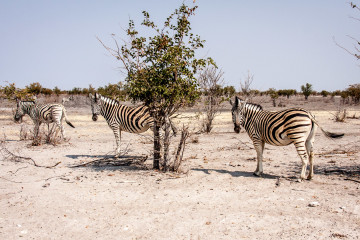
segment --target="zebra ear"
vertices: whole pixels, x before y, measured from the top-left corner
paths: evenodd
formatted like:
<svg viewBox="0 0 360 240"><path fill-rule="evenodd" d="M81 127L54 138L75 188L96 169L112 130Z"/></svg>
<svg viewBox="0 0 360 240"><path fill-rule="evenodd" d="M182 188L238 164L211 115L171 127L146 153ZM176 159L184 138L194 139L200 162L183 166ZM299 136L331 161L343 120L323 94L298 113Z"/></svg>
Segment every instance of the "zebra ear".
<svg viewBox="0 0 360 240"><path fill-rule="evenodd" d="M16 101L17 105L18 107L19 105L21 100L17 97L15 97L14 100Z"/></svg>
<svg viewBox="0 0 360 240"><path fill-rule="evenodd" d="M89 93L88 97L89 95L89 98L93 98L93 97L92 93Z"/></svg>
<svg viewBox="0 0 360 240"><path fill-rule="evenodd" d="M231 99L229 99L229 102L232 107L233 103Z"/></svg>
<svg viewBox="0 0 360 240"><path fill-rule="evenodd" d="M235 97L235 106L238 107L239 105L240 100L236 95Z"/></svg>

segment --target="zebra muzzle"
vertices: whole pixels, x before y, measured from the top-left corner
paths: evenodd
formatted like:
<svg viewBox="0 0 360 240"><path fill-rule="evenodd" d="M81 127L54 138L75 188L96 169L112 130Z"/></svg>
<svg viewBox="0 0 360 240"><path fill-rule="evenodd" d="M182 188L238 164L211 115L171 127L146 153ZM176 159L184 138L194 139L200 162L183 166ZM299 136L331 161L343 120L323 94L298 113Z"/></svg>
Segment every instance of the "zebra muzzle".
<svg viewBox="0 0 360 240"><path fill-rule="evenodd" d="M98 117L97 115L93 115L92 118L93 121L97 121Z"/></svg>
<svg viewBox="0 0 360 240"><path fill-rule="evenodd" d="M16 116L15 115L14 120L16 123L21 123L22 121L22 117L18 117Z"/></svg>
<svg viewBox="0 0 360 240"><path fill-rule="evenodd" d="M234 130L236 133L240 133L240 127L239 126L235 126L234 129Z"/></svg>

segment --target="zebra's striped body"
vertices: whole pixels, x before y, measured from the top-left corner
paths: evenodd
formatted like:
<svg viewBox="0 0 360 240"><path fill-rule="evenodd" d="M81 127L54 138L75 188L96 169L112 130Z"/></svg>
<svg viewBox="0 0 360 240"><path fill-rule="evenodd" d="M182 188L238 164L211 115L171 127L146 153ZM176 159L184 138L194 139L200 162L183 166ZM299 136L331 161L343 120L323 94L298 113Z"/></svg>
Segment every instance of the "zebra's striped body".
<svg viewBox="0 0 360 240"><path fill-rule="evenodd" d="M33 121L35 126L34 129L34 137L37 138L39 131L39 126L43 123L55 123L57 127L61 130L62 137L65 138L65 132L64 128L62 124L62 121L64 118L67 124L74 128L74 126L67 120L66 110L63 105L59 104L37 104L33 101L23 101L17 100L17 109L14 118L15 121L19 122L25 114L28 114Z"/></svg>
<svg viewBox="0 0 360 240"><path fill-rule="evenodd" d="M144 106L141 106L134 108L122 105L116 100L103 96L97 93L93 94L95 95L89 94L91 101L91 107L93 116L92 118L95 122L97 119L99 114L103 116L112 130L115 136L117 146L116 151L116 156L120 155L120 149L121 131L125 131L131 133L141 133L146 131L153 126L153 118L150 116L148 107Z"/></svg>
<svg viewBox="0 0 360 240"><path fill-rule="evenodd" d="M254 174L259 176L263 173L262 158L265 143L277 146L284 146L293 143L302 161L301 179L305 179L305 175L308 162L310 162L310 169L307 178L310 180L313 176L313 146L316 127L318 124L312 115L304 109L298 108L293 108L275 112L264 111L260 105L248 103L236 97L234 103L232 103L232 114L234 126L234 131L238 133L240 132L240 126L244 127L244 128L253 142L257 155L257 167ZM322 131L327 137L334 138L338 138L343 136L343 134L336 134L325 131L320 127Z"/></svg>

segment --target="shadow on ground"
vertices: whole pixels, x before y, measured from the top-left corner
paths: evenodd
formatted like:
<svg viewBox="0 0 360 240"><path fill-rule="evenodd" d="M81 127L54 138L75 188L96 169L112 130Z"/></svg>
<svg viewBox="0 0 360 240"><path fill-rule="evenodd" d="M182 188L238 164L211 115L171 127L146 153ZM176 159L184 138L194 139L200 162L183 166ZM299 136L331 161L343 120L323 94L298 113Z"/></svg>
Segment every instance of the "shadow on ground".
<svg viewBox="0 0 360 240"><path fill-rule="evenodd" d="M232 176L233 177L242 177L255 178L259 178L259 177L254 175L253 172L237 171L230 171L222 169L208 169L194 168L191 170L196 171L203 172L206 174L210 174L212 171L215 172L223 174L228 174ZM270 179L276 179L280 177L280 176L273 175L264 173L261 177L261 178Z"/></svg>

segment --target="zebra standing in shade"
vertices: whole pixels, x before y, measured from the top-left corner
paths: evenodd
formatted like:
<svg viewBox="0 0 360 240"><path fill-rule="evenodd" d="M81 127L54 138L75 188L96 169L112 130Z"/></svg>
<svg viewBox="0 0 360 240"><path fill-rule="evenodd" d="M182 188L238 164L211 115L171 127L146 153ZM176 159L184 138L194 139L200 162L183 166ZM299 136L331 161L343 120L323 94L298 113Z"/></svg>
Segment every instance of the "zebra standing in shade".
<svg viewBox="0 0 360 240"><path fill-rule="evenodd" d="M135 108L122 105L116 100L103 96L97 93L93 95L90 93L89 95L91 102L92 117L93 121L97 121L99 114L103 116L112 130L115 136L117 146L116 151L116 157L120 156L120 149L121 131L124 131L132 133L141 133L146 131L153 126L153 118L150 116L148 107L144 106L135 107Z"/></svg>
<svg viewBox="0 0 360 240"><path fill-rule="evenodd" d="M15 115L14 114L14 119L16 122L20 122L25 114L28 114L33 121L35 126L34 129L34 137L37 138L39 131L39 126L43 123L55 123L57 127L61 130L62 138L65 139L65 132L64 128L62 124L62 120L65 119L66 123L72 127L75 128L72 123L67 120L66 110L63 105L59 104L37 104L33 101L25 101L17 100L17 107ZM56 137L58 130L55 136Z"/></svg>
<svg viewBox="0 0 360 240"><path fill-rule="evenodd" d="M234 125L234 131L238 133L240 132L240 126L244 127L244 128L253 142L257 155L257 167L254 174L260 177L263 172L262 162L263 156L263 152L265 143L277 146L284 146L293 143L302 161L301 179L305 179L305 174L308 162L310 162L310 169L307 178L308 180L312 179L314 173L313 170L313 146L316 126L319 126L323 133L330 138L340 138L345 134L337 134L328 132L321 128L317 122L311 114L305 110L300 108L293 108L275 112L264 111L260 105L248 103L235 96L235 102L230 101L232 108L232 117Z"/></svg>

